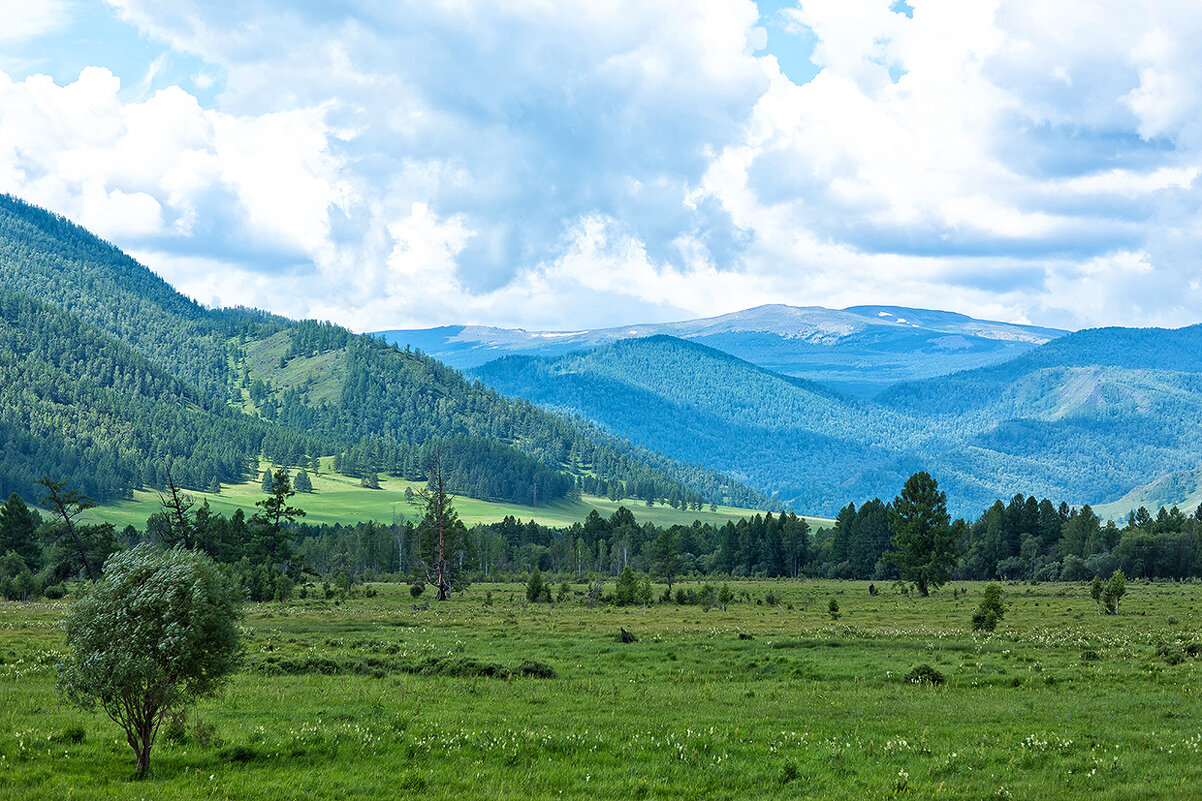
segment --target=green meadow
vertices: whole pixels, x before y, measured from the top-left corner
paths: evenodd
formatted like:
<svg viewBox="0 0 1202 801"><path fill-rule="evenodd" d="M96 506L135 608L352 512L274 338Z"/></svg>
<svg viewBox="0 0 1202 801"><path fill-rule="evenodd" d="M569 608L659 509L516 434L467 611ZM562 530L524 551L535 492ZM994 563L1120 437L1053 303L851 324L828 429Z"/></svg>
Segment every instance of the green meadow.
<svg viewBox="0 0 1202 801"><path fill-rule="evenodd" d="M489 501L460 496L455 498L454 505L461 519L468 525L495 522L509 516L554 527L565 527L583 520L594 509L607 518L623 504L632 509L640 522L651 522L658 526L687 525L697 520L718 525L755 514L754 510L719 505L713 512L707 504L699 511L682 511L660 504L650 507L637 500L612 501L606 498L584 495L580 500L557 502L536 507ZM312 524L367 521L390 523L403 518L415 521L421 517L421 505L407 501L405 491L417 492L424 487L423 483L382 476L379 490L363 488L358 480L323 470L319 475L310 474L314 492L296 494L291 503L305 510L303 521ZM152 491L135 491L133 499L99 506L87 513L92 519L114 523L119 529L129 524L142 529L150 515L161 510L159 494ZM258 480L235 485L224 485L220 493L188 492L200 503L207 500L214 511L229 517L240 507L248 517L257 510L255 503L265 497ZM811 526L830 525L832 521L810 517Z"/></svg>
<svg viewBox="0 0 1202 801"><path fill-rule="evenodd" d="M243 665L222 693L163 726L147 780L134 780L133 756L115 724L62 703L55 691L54 661L63 644L60 623L70 601L0 604L0 794L4 799L523 798L957 798L1195 798L1202 783L1201 584L1131 582L1118 616L1100 616L1085 584L1006 585L1007 614L994 634L973 633L969 622L985 585L956 583L923 600L888 586L871 596L863 582L763 580L731 583L737 599L725 609L667 604L638 607L588 606L587 583L573 581L559 604L527 604L523 584L478 584L444 604L410 597L408 587L388 584L329 600L320 586L306 586L306 600L245 607ZM923 664L945 677L943 684L911 683L904 677ZM638 640L619 642L621 628Z"/></svg>

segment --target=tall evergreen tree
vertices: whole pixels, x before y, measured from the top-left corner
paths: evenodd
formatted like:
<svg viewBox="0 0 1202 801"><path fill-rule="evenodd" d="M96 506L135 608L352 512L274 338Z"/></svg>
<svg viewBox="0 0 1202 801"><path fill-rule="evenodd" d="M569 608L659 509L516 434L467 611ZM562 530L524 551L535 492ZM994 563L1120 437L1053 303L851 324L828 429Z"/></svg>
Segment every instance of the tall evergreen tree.
<svg viewBox="0 0 1202 801"><path fill-rule="evenodd" d="M272 477L271 495L255 503L262 510L253 515L250 522L254 562L276 567L282 564L286 567L291 565L293 557L289 534L285 526L306 514L303 510L288 504L288 499L295 495L287 471L281 468L275 471Z"/></svg>
<svg viewBox="0 0 1202 801"><path fill-rule="evenodd" d="M38 570L40 559L40 551L36 537L38 521L34 512L30 510L21 497L14 491L0 511L0 557L11 550L16 552L31 570Z"/></svg>
<svg viewBox="0 0 1202 801"><path fill-rule="evenodd" d="M915 583L921 596L929 597L929 591L946 583L957 560L957 528L952 527L946 507L946 494L940 491L936 481L927 472L917 472L910 477L892 504L893 538L889 558L897 567L902 578Z"/></svg>
<svg viewBox="0 0 1202 801"><path fill-rule="evenodd" d="M457 570L448 557L466 542L466 530L454 509L441 452L437 451L431 457L428 465L429 477L427 487L418 493L424 505L425 510L418 528L416 556L425 582L437 588L437 600L442 601L448 600L451 590L461 582L462 572Z"/></svg>
<svg viewBox="0 0 1202 801"><path fill-rule="evenodd" d="M665 579L670 594L674 578L680 570L680 539L672 528L665 528L652 545L652 564L654 572Z"/></svg>

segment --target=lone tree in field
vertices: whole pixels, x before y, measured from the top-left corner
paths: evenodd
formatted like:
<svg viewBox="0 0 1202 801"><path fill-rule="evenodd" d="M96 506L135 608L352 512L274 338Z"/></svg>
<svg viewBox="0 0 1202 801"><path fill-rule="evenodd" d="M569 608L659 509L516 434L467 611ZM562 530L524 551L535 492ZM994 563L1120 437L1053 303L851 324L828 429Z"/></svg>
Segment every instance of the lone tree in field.
<svg viewBox="0 0 1202 801"><path fill-rule="evenodd" d="M666 528L652 545L652 566L655 573L664 578L667 583L668 593L671 593L673 581L680 569L680 542L676 533L671 528Z"/></svg>
<svg viewBox="0 0 1202 801"><path fill-rule="evenodd" d="M443 452L435 451L428 463L428 486L417 493L425 509L423 517L418 525L416 540L416 558L421 577L424 581L437 589L436 600L443 601L448 600L450 592L462 583L462 564L455 567L448 558L457 550L462 550L467 540L466 529L453 508L452 497L448 491Z"/></svg>
<svg viewBox="0 0 1202 801"><path fill-rule="evenodd" d="M166 714L214 691L235 665L239 654L236 593L231 584L206 555L178 548L163 552L145 544L112 557L105 565L105 575L71 610L66 620L66 639L69 653L59 664L59 687L70 701L88 710L98 704L124 731L135 756L139 776L146 774L158 729Z"/></svg>
<svg viewBox="0 0 1202 801"><path fill-rule="evenodd" d="M255 563L276 566L282 564L285 570L292 565L293 557L291 543L292 538L285 526L306 515L303 510L288 504L288 500L295 495L287 471L278 468L273 474L269 497L255 502L261 511L255 513L250 520L252 531L252 551Z"/></svg>
<svg viewBox="0 0 1202 801"><path fill-rule="evenodd" d="M162 535L165 544L169 547L180 545L189 550L195 550L195 534L193 522L189 513L195 502L191 496L181 491L174 481L169 470L167 476L168 494L159 493L160 504L166 525Z"/></svg>
<svg viewBox="0 0 1202 801"><path fill-rule="evenodd" d="M902 579L915 583L921 597L928 597L930 589L936 589L947 581L956 562L958 531L951 526L946 506L946 494L938 490L937 482L927 472L918 472L910 477L892 504L892 551L886 556L898 569Z"/></svg>

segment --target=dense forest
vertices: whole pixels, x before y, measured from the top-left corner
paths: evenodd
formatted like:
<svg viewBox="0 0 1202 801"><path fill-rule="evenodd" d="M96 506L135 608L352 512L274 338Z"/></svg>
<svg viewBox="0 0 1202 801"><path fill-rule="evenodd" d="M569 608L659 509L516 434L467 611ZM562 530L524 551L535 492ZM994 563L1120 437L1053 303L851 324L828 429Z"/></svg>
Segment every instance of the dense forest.
<svg viewBox="0 0 1202 801"><path fill-rule="evenodd" d="M441 450L457 469L458 492L486 499L535 505L587 490L617 497L668 498L681 505L711 501L772 508L775 501L729 477L642 451L589 425L549 413L525 402L513 402L423 355L326 323L289 320L249 309L208 310L187 299L136 261L61 217L3 195L0 204L0 372L0 498L15 491L31 502L38 496L34 481L49 474L101 502L128 496L136 488L165 488L169 473L181 487L212 491L257 473L260 459L291 467L308 467L319 456L337 455L339 468L354 477L377 472L422 479L430 451Z"/></svg>
<svg viewBox="0 0 1202 801"><path fill-rule="evenodd" d="M849 499L882 496L923 465L936 465L957 513L964 515L1019 486L1075 504L1113 502L1133 489L1175 473L1196 468L1202 432L1181 422L1202 418L1202 325L1176 330L1101 329L1067 335L999 365L898 385L872 400L847 397L815 383L784 377L703 345L663 336L627 340L552 358L510 356L473 369L468 373L509 395L591 419L609 431L679 460L700 463L769 491L795 508L831 516ZM1202 495L1202 486L1195 485L1159 502L1170 506Z"/></svg>

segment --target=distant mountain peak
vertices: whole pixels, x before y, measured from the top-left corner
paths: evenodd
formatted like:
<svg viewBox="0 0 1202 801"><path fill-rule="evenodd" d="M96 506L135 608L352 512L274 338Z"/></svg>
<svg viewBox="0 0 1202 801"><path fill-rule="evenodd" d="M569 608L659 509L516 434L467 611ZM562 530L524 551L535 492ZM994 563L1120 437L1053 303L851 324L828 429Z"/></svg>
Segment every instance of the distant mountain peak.
<svg viewBox="0 0 1202 801"><path fill-rule="evenodd" d="M999 363L1066 334L1061 330L976 319L956 312L877 305L832 309L816 306L791 306L777 302L706 318L663 323L641 323L598 329L532 331L475 325L377 332L391 342L417 347L459 369L471 368L505 355L555 356L626 339L665 335L704 344L781 374L808 379L863 396L872 395L896 383Z"/></svg>

